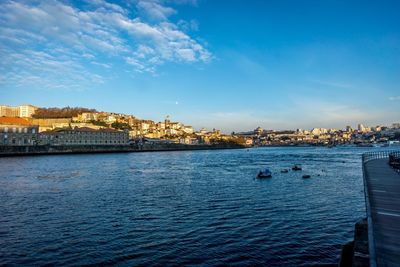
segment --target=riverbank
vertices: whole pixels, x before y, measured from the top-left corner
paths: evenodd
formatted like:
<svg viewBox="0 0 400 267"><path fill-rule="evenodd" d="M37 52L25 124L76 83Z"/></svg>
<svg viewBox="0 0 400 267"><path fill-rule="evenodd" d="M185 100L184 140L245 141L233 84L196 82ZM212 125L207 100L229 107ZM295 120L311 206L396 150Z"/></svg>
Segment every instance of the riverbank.
<svg viewBox="0 0 400 267"><path fill-rule="evenodd" d="M79 154L102 153L121 153L144 152L176 151L187 150L205 150L228 149L238 149L247 148L244 146L231 144L195 145L175 144L147 144L139 146L135 145L72 145L68 146L64 145L55 145L19 146L0 146L0 157L20 156L41 155L64 154Z"/></svg>

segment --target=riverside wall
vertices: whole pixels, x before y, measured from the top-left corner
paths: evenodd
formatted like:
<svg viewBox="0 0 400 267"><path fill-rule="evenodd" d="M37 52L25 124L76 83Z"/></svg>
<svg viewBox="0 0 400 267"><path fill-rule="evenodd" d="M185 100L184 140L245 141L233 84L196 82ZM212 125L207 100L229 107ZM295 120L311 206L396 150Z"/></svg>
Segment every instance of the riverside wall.
<svg viewBox="0 0 400 267"><path fill-rule="evenodd" d="M355 224L354 239L353 241L349 242L342 246L342 252L340 258L339 267L366 267L370 266L369 263L368 238L368 223L366 218L360 220Z"/></svg>
<svg viewBox="0 0 400 267"><path fill-rule="evenodd" d="M117 153L140 152L163 151L199 150L229 149L235 149L246 148L243 146L230 144L200 145L170 144L145 144L143 145L72 145L40 145L30 146L26 145L16 146L0 146L0 157L9 156L19 156L40 155L63 154L72 154L95 153Z"/></svg>

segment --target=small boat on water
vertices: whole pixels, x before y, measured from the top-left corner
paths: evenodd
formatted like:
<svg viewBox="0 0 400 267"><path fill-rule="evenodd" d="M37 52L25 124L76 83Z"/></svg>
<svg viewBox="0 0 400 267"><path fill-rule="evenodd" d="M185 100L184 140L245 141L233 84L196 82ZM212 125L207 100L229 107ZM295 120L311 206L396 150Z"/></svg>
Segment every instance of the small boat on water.
<svg viewBox="0 0 400 267"><path fill-rule="evenodd" d="M287 169L283 169L282 168L281 173L288 173L290 171Z"/></svg>
<svg viewBox="0 0 400 267"><path fill-rule="evenodd" d="M257 176L257 178L268 178L272 177L272 174L270 170L268 169L266 169L263 171L260 170Z"/></svg>
<svg viewBox="0 0 400 267"><path fill-rule="evenodd" d="M301 177L305 179L307 178L310 178L311 176L306 174Z"/></svg>
<svg viewBox="0 0 400 267"><path fill-rule="evenodd" d="M297 171L302 170L302 166L298 164L297 164L293 166L292 169L292 170Z"/></svg>

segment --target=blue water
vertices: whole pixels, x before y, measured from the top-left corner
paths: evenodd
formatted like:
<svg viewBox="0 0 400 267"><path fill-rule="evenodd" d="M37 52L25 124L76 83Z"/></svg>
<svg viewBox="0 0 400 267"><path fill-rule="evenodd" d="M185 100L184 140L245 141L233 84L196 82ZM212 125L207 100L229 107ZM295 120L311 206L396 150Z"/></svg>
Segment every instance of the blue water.
<svg viewBox="0 0 400 267"><path fill-rule="evenodd" d="M367 149L347 148L259 148L259 149L111 154L66 155L31 157L0 158L0 265L59 265L114 264L130 266L172 265L177 266L194 265L207 266L224 265L305 266L337 264L342 244L353 239L354 223L365 214L360 155ZM274 175L271 179L255 180L258 169L269 167ZM303 164L303 172L280 173L281 168L288 168L295 163ZM311 174L311 179L302 179L302 174Z"/></svg>

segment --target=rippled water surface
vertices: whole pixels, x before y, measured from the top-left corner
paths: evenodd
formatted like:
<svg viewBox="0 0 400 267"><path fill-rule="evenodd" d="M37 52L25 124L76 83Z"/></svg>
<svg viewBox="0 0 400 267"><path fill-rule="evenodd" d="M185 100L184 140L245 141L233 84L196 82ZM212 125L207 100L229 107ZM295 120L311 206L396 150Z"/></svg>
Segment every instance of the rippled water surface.
<svg viewBox="0 0 400 267"><path fill-rule="evenodd" d="M114 264L131 266L140 265L194 265L207 266L220 265L309 266L327 264L337 264L342 244L352 239L354 223L365 214L360 155L364 150L352 148L259 148L259 149L112 154L68 155L12 158L0 158L0 265L39 265L50 264L61 265ZM254 179L258 170L268 166L274 174L271 179L260 180ZM303 172L280 173L281 168L288 168L295 163L303 164ZM302 179L302 174L311 174L311 179Z"/></svg>

